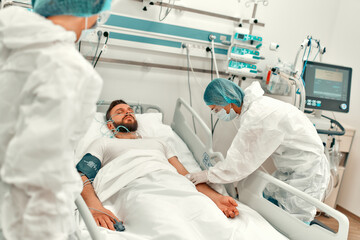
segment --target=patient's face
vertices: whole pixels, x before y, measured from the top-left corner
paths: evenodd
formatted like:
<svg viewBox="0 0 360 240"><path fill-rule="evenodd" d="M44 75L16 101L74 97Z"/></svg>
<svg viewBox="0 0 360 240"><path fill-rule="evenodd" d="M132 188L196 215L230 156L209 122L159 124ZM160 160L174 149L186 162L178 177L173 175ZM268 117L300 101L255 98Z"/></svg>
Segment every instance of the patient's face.
<svg viewBox="0 0 360 240"><path fill-rule="evenodd" d="M112 124L108 125L110 129L117 129L117 131L122 132L127 132L126 128L131 132L133 132L137 130L138 125L133 110L129 105L125 104L118 104L110 111L112 122ZM124 126L125 128L121 127L118 126Z"/></svg>

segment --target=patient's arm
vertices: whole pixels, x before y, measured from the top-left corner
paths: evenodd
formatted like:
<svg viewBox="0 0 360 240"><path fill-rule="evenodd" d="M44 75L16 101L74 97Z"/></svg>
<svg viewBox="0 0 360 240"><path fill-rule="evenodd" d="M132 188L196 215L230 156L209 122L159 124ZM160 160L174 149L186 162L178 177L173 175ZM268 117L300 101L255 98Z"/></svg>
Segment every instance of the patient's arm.
<svg viewBox="0 0 360 240"><path fill-rule="evenodd" d="M81 194L83 198L90 210L98 226L100 226L111 230L115 230L113 225L115 222L113 218L117 220L118 221L120 221L112 212L105 208L104 208L102 204L98 198L91 183L87 182L83 188L83 190ZM89 179L85 176L81 176L84 183ZM96 209L101 211L101 212L94 210L92 209ZM112 218L107 215L114 217ZM103 212L105 213L100 213Z"/></svg>
<svg viewBox="0 0 360 240"><path fill-rule="evenodd" d="M204 183L196 185L197 190L202 193L209 197L219 208L227 217L229 217L233 218L239 214L238 210L236 208L237 204L235 200L231 197L229 196L225 196L220 194L211 188L211 187ZM172 158L168 159L169 163L173 165L176 169L178 173L185 176L185 175L189 173L185 168L180 162L177 157L170 157Z"/></svg>

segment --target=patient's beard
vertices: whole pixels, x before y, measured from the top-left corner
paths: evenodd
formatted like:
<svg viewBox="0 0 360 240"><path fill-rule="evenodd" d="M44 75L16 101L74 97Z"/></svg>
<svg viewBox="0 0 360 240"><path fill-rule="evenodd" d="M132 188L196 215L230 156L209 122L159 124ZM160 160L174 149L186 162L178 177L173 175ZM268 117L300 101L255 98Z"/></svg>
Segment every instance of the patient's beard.
<svg viewBox="0 0 360 240"><path fill-rule="evenodd" d="M116 130L119 132L125 133L129 131L130 132L135 132L137 130L138 126L138 124L136 120L134 118L134 122L130 123L125 123L121 122L119 123L113 122L113 124ZM123 126L124 127L119 127L119 126Z"/></svg>

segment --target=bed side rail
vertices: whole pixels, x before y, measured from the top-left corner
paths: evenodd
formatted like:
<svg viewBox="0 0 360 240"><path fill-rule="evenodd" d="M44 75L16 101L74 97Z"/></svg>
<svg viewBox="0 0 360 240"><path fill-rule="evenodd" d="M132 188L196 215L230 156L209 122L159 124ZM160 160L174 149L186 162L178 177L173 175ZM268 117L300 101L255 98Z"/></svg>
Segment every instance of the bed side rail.
<svg viewBox="0 0 360 240"><path fill-rule="evenodd" d="M252 208L262 215L267 220L279 231L290 239L294 240L307 239L332 240L342 240L347 239L349 227L349 220L345 215L299 190L275 178L270 175L260 171L256 171L248 177L238 183L237 187L239 194L239 200ZM337 220L339 224L338 232L334 233L329 231L324 228L314 224L309 226L291 215L279 207L276 206L263 197L263 193L264 189L268 183L272 183L301 198Z"/></svg>
<svg viewBox="0 0 360 240"><path fill-rule="evenodd" d="M222 161L223 157L221 153L213 151L212 140L212 135L210 130L205 123L201 118L190 105L181 98L178 98L176 105L173 120L171 126L172 128L187 145L196 160L202 169L207 169L210 167L215 165L217 161ZM202 141L199 137L194 131L192 127L187 123L184 115L180 108L186 109L189 112L196 123L196 128L201 131L204 135L203 137L204 141ZM236 198L236 193L235 188L233 184L226 184L225 187L229 195Z"/></svg>
<svg viewBox="0 0 360 240"><path fill-rule="evenodd" d="M103 240L105 236L101 235L101 234L91 213L88 207L83 199L81 195L74 201L79 212L81 217L82 217L90 235L92 240Z"/></svg>
<svg viewBox="0 0 360 240"><path fill-rule="evenodd" d="M171 124L172 128L187 145L190 150L193 154L196 160L202 169L207 169L215 164L220 158L219 153L213 152L212 147L212 137L211 133L209 129L205 123L189 104L185 102L181 97L177 101L174 114L173 120ZM205 135L204 137L205 141L203 142L194 131L192 127L187 123L184 115L181 110L181 108L185 108L191 115L196 123L196 127L200 130L200 127Z"/></svg>

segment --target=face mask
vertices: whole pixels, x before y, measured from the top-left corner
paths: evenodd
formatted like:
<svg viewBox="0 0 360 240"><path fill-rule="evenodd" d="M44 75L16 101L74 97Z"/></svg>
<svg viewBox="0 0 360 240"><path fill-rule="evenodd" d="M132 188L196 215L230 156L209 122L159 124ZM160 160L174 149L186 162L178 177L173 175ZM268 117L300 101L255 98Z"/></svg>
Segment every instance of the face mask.
<svg viewBox="0 0 360 240"><path fill-rule="evenodd" d="M231 108L229 114L227 114L224 108L222 109L218 112L215 114L220 120L227 121L233 120L238 114L232 109L234 108Z"/></svg>
<svg viewBox="0 0 360 240"><path fill-rule="evenodd" d="M85 29L81 31L81 34L78 40L78 41L82 41L86 39L86 37L90 35L92 33L93 33L96 28L97 24L93 24L95 25L89 29L88 28L88 19L86 16L85 21Z"/></svg>

